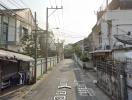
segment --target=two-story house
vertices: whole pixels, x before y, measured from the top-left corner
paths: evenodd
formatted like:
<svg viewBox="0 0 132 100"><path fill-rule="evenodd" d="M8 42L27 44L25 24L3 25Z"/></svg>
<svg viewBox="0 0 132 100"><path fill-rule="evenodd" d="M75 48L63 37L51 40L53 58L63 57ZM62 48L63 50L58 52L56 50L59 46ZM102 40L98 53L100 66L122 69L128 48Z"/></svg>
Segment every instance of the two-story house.
<svg viewBox="0 0 132 100"><path fill-rule="evenodd" d="M29 35L31 34L33 29L34 29L35 24L34 23L34 19L30 9L26 8L24 9L17 9L5 10L1 10L0 13L0 47L3 48L4 48L18 52L22 52L22 47L21 49L22 43L21 45L21 40L23 37L23 36L28 34Z"/></svg>

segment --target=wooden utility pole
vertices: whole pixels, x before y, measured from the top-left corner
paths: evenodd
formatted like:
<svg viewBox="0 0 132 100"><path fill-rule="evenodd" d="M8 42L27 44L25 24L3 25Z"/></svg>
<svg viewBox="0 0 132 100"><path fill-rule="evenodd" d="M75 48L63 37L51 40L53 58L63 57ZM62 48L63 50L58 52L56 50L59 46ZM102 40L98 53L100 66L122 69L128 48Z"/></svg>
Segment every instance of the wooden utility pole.
<svg viewBox="0 0 132 100"><path fill-rule="evenodd" d="M48 14L48 10L52 9L50 10L54 9L58 10L59 9L63 9L63 7L60 7L60 8L56 6L57 7L53 7L49 8L47 6L46 11L46 49L45 47L46 51L45 49L46 54L45 52L46 56L45 54L46 66L46 73L47 71L48 59L48 25L49 27L48 23L48 19L49 15Z"/></svg>

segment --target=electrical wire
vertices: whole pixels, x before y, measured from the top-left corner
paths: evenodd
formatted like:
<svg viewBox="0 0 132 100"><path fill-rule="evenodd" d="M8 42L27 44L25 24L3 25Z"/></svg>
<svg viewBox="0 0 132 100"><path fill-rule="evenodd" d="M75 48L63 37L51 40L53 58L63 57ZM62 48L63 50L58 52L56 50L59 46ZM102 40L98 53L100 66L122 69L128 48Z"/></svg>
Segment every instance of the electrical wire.
<svg viewBox="0 0 132 100"><path fill-rule="evenodd" d="M108 24L113 26L114 27L115 27L122 32L128 34L126 33L129 33L124 30L118 27L120 25L114 25L106 20L102 20Z"/></svg>
<svg viewBox="0 0 132 100"><path fill-rule="evenodd" d="M51 0L49 0L50 5L52 8L52 5Z"/></svg>
<svg viewBox="0 0 132 100"><path fill-rule="evenodd" d="M47 16L49 17L54 14L57 9L56 9L49 15Z"/></svg>
<svg viewBox="0 0 132 100"><path fill-rule="evenodd" d="M0 2L0 6L4 9L8 11L7 13L6 12L2 12L8 14L9 15L13 17L14 17L14 16L18 18L19 21L20 19L20 21L25 23L29 25L33 25L31 24L27 21L25 21L23 17L14 12L13 10L9 8L1 1ZM34 23L35 21L33 17ZM0 11L2 11L1 9ZM10 12L10 13L9 14L9 12ZM12 15L13 14L15 15Z"/></svg>
<svg viewBox="0 0 132 100"><path fill-rule="evenodd" d="M20 6L20 3L19 3L15 0L11 0L21 8L23 8L21 4Z"/></svg>
<svg viewBox="0 0 132 100"><path fill-rule="evenodd" d="M55 0L55 4L57 7L57 3L56 0Z"/></svg>
<svg viewBox="0 0 132 100"><path fill-rule="evenodd" d="M22 1L24 0L19 0L24 6L28 8L29 6L24 2Z"/></svg>
<svg viewBox="0 0 132 100"><path fill-rule="evenodd" d="M9 0L7 1L15 7L18 8L21 8L13 2Z"/></svg>

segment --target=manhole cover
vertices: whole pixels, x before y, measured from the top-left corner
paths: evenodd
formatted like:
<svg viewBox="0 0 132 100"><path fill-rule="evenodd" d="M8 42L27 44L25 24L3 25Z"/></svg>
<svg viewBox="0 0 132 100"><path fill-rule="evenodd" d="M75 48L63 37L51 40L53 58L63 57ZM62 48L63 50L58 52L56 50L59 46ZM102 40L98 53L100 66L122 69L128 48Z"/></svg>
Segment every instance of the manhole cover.
<svg viewBox="0 0 132 100"><path fill-rule="evenodd" d="M54 96L54 100L66 100L66 96Z"/></svg>

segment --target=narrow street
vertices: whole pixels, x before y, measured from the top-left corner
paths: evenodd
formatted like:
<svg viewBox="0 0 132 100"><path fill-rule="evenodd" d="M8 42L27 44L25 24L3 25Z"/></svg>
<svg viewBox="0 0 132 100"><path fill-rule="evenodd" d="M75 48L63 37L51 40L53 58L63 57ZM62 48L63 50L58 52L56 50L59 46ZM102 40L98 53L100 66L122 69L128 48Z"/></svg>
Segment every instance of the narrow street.
<svg viewBox="0 0 132 100"><path fill-rule="evenodd" d="M96 87L93 83L94 78L93 76L88 73L90 72L84 71L73 62L73 60L67 59L65 60L63 60L58 66L54 67L52 71L48 76L47 78L42 81L41 82L40 84L25 96L21 99L24 100L110 100L105 94Z"/></svg>

